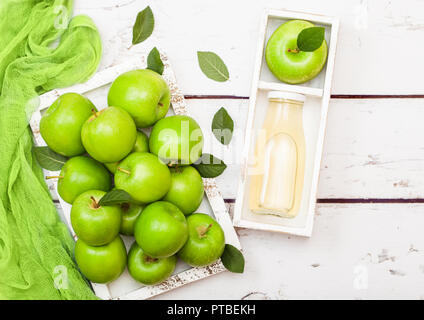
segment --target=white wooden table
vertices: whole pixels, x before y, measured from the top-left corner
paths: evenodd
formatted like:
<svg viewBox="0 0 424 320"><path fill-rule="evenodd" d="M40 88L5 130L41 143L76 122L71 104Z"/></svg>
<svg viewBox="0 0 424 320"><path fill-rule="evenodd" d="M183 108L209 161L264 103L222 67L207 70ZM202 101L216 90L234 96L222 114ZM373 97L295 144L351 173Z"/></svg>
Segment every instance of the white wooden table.
<svg viewBox="0 0 424 320"><path fill-rule="evenodd" d="M87 14L95 20L103 39L104 53L101 68L122 62L138 51L146 51L157 44L167 51L181 88L188 99L191 114L198 120L205 132L209 132L213 114L224 105L235 121L237 134L229 148L220 147L210 136L205 139L210 152L232 163L218 181L230 209L233 205L239 168L237 161L245 121L259 22L263 8L289 9L340 16L341 24L332 95L319 187L319 202L312 239L307 239L238 228L246 259L246 269L243 275L224 273L157 297L161 299L238 299L242 298L277 299L319 299L424 298L424 88L422 77L424 70L424 0L355 0L347 1L325 0L261 0L202 0L157 0L153 1L131 0L76 0L75 14ZM231 81L218 84L206 78L199 69L196 54L197 50L217 52L229 67ZM153 10L156 20L154 35L142 44L129 49L136 14L149 4Z"/></svg>

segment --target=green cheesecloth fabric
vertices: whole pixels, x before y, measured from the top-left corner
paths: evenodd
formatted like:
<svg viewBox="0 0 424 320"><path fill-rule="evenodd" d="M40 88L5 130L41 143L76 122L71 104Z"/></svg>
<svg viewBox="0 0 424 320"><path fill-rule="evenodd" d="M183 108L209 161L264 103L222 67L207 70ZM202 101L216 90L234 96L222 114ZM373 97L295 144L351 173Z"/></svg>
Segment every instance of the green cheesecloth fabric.
<svg viewBox="0 0 424 320"><path fill-rule="evenodd" d="M43 178L42 171L35 159L32 151L33 141L28 124L31 113L38 107L38 95L58 87L64 87L87 80L97 69L101 56L101 40L97 29L91 19L85 16L78 16L68 21L72 13L73 1L63 0L0 0L0 299L96 299L86 281L80 273L73 259L74 243L65 225L61 222Z"/></svg>

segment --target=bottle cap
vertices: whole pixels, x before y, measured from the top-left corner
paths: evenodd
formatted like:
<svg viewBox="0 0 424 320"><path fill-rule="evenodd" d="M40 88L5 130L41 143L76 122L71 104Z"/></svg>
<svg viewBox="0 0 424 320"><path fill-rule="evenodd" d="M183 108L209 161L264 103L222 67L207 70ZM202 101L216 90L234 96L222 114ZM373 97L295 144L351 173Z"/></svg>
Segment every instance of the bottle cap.
<svg viewBox="0 0 424 320"><path fill-rule="evenodd" d="M297 101L304 102L306 98L303 94L296 93L283 91L271 91L269 92L268 93L268 99L286 99L293 100Z"/></svg>

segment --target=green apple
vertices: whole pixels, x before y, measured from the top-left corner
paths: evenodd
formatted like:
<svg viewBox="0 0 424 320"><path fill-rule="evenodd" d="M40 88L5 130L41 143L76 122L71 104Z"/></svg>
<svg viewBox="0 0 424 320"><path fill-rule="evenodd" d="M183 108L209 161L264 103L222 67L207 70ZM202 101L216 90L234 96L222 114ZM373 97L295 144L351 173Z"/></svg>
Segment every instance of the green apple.
<svg viewBox="0 0 424 320"><path fill-rule="evenodd" d="M137 135L135 144L132 150L132 152L149 152L149 139L147 135L143 132L141 131L137 131Z"/></svg>
<svg viewBox="0 0 424 320"><path fill-rule="evenodd" d="M95 283L107 283L117 279L125 269L127 260L127 253L123 241L118 235L113 241L103 246L91 246L87 244L80 239L77 240L75 247L75 258L78 266L83 275L89 280Z"/></svg>
<svg viewBox="0 0 424 320"><path fill-rule="evenodd" d="M91 158L84 156L77 156L68 160L62 168L60 174L58 181L58 192L63 200L71 204L73 203L77 196L88 190L96 190L109 191L111 188L111 178L109 173L102 164Z"/></svg>
<svg viewBox="0 0 424 320"><path fill-rule="evenodd" d="M136 141L133 148L131 152L149 152L149 144L147 135L143 132L137 130L137 134ZM115 174L117 168L118 168L120 161L116 161L118 162L109 163L105 163L106 168L112 173Z"/></svg>
<svg viewBox="0 0 424 320"><path fill-rule="evenodd" d="M162 200L170 202L175 205L186 215L193 213L199 206L203 200L204 190L203 180L197 170L191 166L184 166L182 167L170 168L171 174L171 186L168 192Z"/></svg>
<svg viewBox="0 0 424 320"><path fill-rule="evenodd" d="M156 201L162 198L169 190L171 183L171 175L168 167L159 160L157 156L149 153L142 153L136 152L131 154L120 163L115 174L115 185L117 189L122 189L131 195L133 199L141 203L148 203Z"/></svg>
<svg viewBox="0 0 424 320"><path fill-rule="evenodd" d="M142 212L144 208L144 206L131 203L122 203L121 206L122 216L122 220L120 229L120 233L125 235L130 236L134 235L134 230L135 222Z"/></svg>
<svg viewBox="0 0 424 320"><path fill-rule="evenodd" d="M168 163L177 163L185 165L193 163L199 159L202 153L203 143L203 135L200 127L196 121L192 118L184 115L173 115L160 120L155 124L150 135L149 144L150 152L156 154L159 158Z"/></svg>
<svg viewBox="0 0 424 320"><path fill-rule="evenodd" d="M116 162L121 160L130 153L135 144L137 132L134 122L129 114L124 109L113 107L108 107L92 115L84 124L82 128L81 135L83 144L88 153L95 159L104 163Z"/></svg>
<svg viewBox="0 0 424 320"><path fill-rule="evenodd" d="M113 83L109 91L108 98L109 105L119 107L125 109L133 118L138 128L143 128L148 127L152 125L167 114L170 104L170 100L171 96L169 88L162 76L155 72L147 69L142 70L136 70L127 72L119 76Z"/></svg>
<svg viewBox="0 0 424 320"><path fill-rule="evenodd" d="M47 145L54 151L62 155L70 157L83 154L85 150L81 140L81 130L84 123L92 114L92 110L97 111L96 107L92 104L90 100L77 93L66 93L59 97L47 110L42 117L40 123L40 132Z"/></svg>
<svg viewBox="0 0 424 320"><path fill-rule="evenodd" d="M174 204L164 201L158 201L149 205L145 208L140 216L136 221L134 233L137 244L141 247L144 253L154 258L165 258L176 254L186 242L188 235L188 231L186 219L183 213Z"/></svg>
<svg viewBox="0 0 424 320"><path fill-rule="evenodd" d="M271 36L267 43L265 55L267 64L271 72L281 81L291 84L296 84L303 83L312 79L320 73L323 68L327 58L327 42L324 40L320 48L312 52L306 52L297 50L297 38L301 30L315 26L311 23L303 20L291 20L281 25Z"/></svg>
<svg viewBox="0 0 424 320"><path fill-rule="evenodd" d="M146 285L153 285L158 284L162 282L168 278L173 272L175 268L177 261L177 257L174 255L169 257L163 258L153 258L145 254L135 241L129 251L128 258L128 270L131 276L136 280Z"/></svg>
<svg viewBox="0 0 424 320"><path fill-rule="evenodd" d="M118 234L120 230L122 215L121 210L119 206L100 206L98 202L107 193L97 190L90 190L79 195L74 202L71 211L71 224L77 236L88 245L93 246L102 246L112 241Z"/></svg>
<svg viewBox="0 0 424 320"><path fill-rule="evenodd" d="M104 166L113 174L115 174L118 167L119 167L120 161L116 161L118 162L106 163L104 163Z"/></svg>
<svg viewBox="0 0 424 320"><path fill-rule="evenodd" d="M189 232L188 240L179 252L178 255L182 260L191 266L196 267L205 266L214 262L220 258L225 248L225 237L222 229L218 222L208 215L200 213L196 213L187 217L187 221Z"/></svg>

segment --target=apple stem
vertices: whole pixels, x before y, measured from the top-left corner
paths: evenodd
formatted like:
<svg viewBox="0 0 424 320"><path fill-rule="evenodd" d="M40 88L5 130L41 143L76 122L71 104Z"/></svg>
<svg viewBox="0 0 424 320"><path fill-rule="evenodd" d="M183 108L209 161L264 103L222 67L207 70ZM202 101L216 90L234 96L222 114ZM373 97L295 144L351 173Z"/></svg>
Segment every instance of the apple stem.
<svg viewBox="0 0 424 320"><path fill-rule="evenodd" d="M147 262L154 262L158 261L158 258L153 258L149 256L146 255L145 260Z"/></svg>
<svg viewBox="0 0 424 320"><path fill-rule="evenodd" d="M164 105L160 102L157 104L162 107Z"/></svg>
<svg viewBox="0 0 424 320"><path fill-rule="evenodd" d="M125 212L127 212L129 210L130 206L130 204L128 203L122 203L121 205L121 209Z"/></svg>
<svg viewBox="0 0 424 320"><path fill-rule="evenodd" d="M96 209L100 207L98 203L94 197L92 195L90 198L92 201L92 207Z"/></svg>
<svg viewBox="0 0 424 320"><path fill-rule="evenodd" d="M289 48L287 51L288 52L295 53L299 53L300 51L298 48L292 49Z"/></svg>
<svg viewBox="0 0 424 320"><path fill-rule="evenodd" d="M55 179L62 179L65 177L61 176L46 176L46 180Z"/></svg>
<svg viewBox="0 0 424 320"><path fill-rule="evenodd" d="M132 174L131 173L131 172L120 167L118 167L117 170L122 172L128 175Z"/></svg>
<svg viewBox="0 0 424 320"><path fill-rule="evenodd" d="M97 118L97 112L94 108L92 109L91 110L92 114Z"/></svg>
<svg viewBox="0 0 424 320"><path fill-rule="evenodd" d="M204 238L206 235L206 234L212 226L212 224L210 224L206 227L204 226L200 226L196 228L197 231L200 238Z"/></svg>

